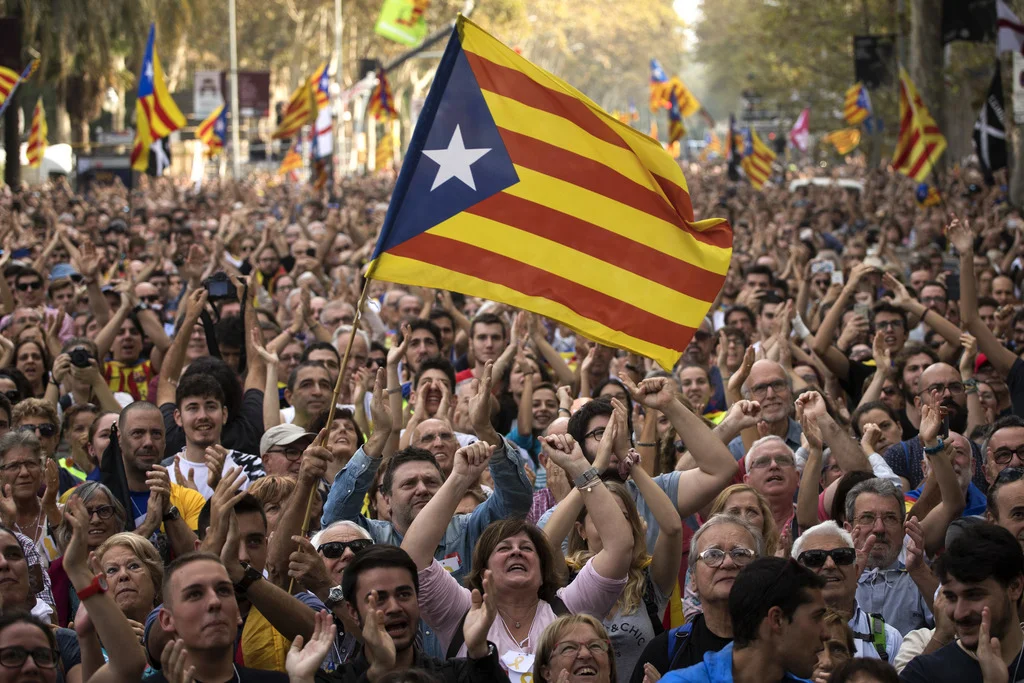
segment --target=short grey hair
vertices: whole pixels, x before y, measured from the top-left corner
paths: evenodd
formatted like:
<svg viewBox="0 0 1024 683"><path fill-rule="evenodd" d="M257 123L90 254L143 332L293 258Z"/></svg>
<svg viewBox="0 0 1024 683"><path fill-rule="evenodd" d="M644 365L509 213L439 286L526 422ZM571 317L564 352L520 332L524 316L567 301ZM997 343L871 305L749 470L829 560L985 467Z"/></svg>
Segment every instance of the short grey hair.
<svg viewBox="0 0 1024 683"><path fill-rule="evenodd" d="M108 487L97 481L87 481L72 489L67 501L70 502L71 498L79 498L83 503L87 503L98 494L105 494L114 510L114 515L118 520L119 531L124 531L126 527L127 513L125 508L121 501L117 499ZM54 533L54 539L61 549L65 549L70 541L73 531L69 523L63 520Z"/></svg>
<svg viewBox="0 0 1024 683"><path fill-rule="evenodd" d="M41 443L39 439L34 432L28 431L12 430L0 437L0 461L12 450L16 448L23 447L30 450L41 460L43 455Z"/></svg>
<svg viewBox="0 0 1024 683"><path fill-rule="evenodd" d="M753 443L747 452L744 458L745 471L749 473L755 451L771 443L777 442L782 444L793 457L795 463L796 459L795 453L781 437L774 435L769 435L760 438Z"/></svg>
<svg viewBox="0 0 1024 683"><path fill-rule="evenodd" d="M788 390L792 396L793 390L793 379L781 364L766 358L767 361L776 365L782 373L783 377L787 384ZM747 400L752 400L752 394L747 379L741 387L741 393L743 398Z"/></svg>
<svg viewBox="0 0 1024 683"><path fill-rule="evenodd" d="M791 554L792 557L798 559L801 551L806 540L815 536L834 537L840 538L846 546L851 548L855 547L854 541L852 535L847 531L841 527L833 520L828 520L812 527L803 532L793 543Z"/></svg>
<svg viewBox="0 0 1024 683"><path fill-rule="evenodd" d="M344 336L344 344L347 345L347 338L351 334L353 325L341 325L335 330L332 341L335 348L339 350L339 353L344 354L344 347L339 348L338 343ZM371 342L368 334L363 329L357 329L356 333L365 343L368 351L370 348Z"/></svg>
<svg viewBox="0 0 1024 683"><path fill-rule="evenodd" d="M333 529L344 527L351 529L361 537L372 541L373 539L368 531L356 523L348 520L340 520L332 523L319 531L312 537L310 541L314 549L318 549L324 535L329 531Z"/></svg>
<svg viewBox="0 0 1024 683"><path fill-rule="evenodd" d="M697 549L701 538L708 530L716 526L727 524L737 526L743 529L751 536L754 541L756 556L760 557L764 555L765 547L763 536L757 528L739 516L727 513L717 513L705 522L692 536L688 556L688 564L690 568L694 567L698 557Z"/></svg>
<svg viewBox="0 0 1024 683"><path fill-rule="evenodd" d="M867 493L877 495L881 497L891 497L896 501L899 514L900 522L903 523L905 516L905 508L904 499L899 490L892 482L879 478L873 478L862 481L852 488L847 495L844 506L847 520L852 526L854 522L854 515L856 499L860 494Z"/></svg>

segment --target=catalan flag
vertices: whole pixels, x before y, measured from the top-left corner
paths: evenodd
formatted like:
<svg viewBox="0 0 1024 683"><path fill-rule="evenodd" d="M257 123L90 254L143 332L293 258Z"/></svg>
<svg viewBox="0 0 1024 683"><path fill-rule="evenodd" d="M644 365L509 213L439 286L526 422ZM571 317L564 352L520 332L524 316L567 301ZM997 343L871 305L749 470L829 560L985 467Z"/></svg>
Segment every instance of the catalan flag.
<svg viewBox="0 0 1024 683"><path fill-rule="evenodd" d="M675 90L669 93L670 110L669 111L669 143L670 145L680 140L685 134L685 128L683 125L679 102Z"/></svg>
<svg viewBox="0 0 1024 683"><path fill-rule="evenodd" d="M872 114L872 109L868 92L860 81L852 86L846 91L844 107L844 118L851 125L856 126L860 124Z"/></svg>
<svg viewBox="0 0 1024 683"><path fill-rule="evenodd" d="M776 155L759 137L754 129L747 129L743 135L743 142L741 166L755 189L760 190L771 174L772 162L776 159Z"/></svg>
<svg viewBox="0 0 1024 683"><path fill-rule="evenodd" d="M857 128L851 127L833 131L824 136L823 141L834 146L837 152L841 155L845 155L849 153L858 146L861 139L861 131Z"/></svg>
<svg viewBox="0 0 1024 683"><path fill-rule="evenodd" d="M552 318L603 344L649 356L668 369L675 364L723 284L732 253L732 230L722 218L695 222L691 201L681 169L655 141L613 118L576 89L525 60L461 15L439 66L403 164L367 277L395 282L442 288L496 300Z"/></svg>
<svg viewBox="0 0 1024 683"><path fill-rule="evenodd" d="M377 141L375 156L375 169L378 173L388 171L393 167L393 139L392 124L389 122L384 125L384 131Z"/></svg>
<svg viewBox="0 0 1024 683"><path fill-rule="evenodd" d="M918 206L924 208L940 204L942 200L941 196L937 188L931 186L927 183L920 183L917 187L915 193L915 198Z"/></svg>
<svg viewBox="0 0 1024 683"><path fill-rule="evenodd" d="M323 109L328 105L330 90L329 61L320 65L309 79L309 82L314 91L318 111Z"/></svg>
<svg viewBox="0 0 1024 683"><path fill-rule="evenodd" d="M221 152L225 146L227 127L227 108L222 104L209 115L197 128L196 135L206 146L206 157L212 157Z"/></svg>
<svg viewBox="0 0 1024 683"><path fill-rule="evenodd" d="M689 117L700 111L702 107L700 102L678 76L674 76L670 80L668 84L669 91L676 96L682 116Z"/></svg>
<svg viewBox="0 0 1024 683"><path fill-rule="evenodd" d="M721 140L714 130L708 130L705 134L705 147L700 156L702 161L706 161L711 155L722 156L725 151Z"/></svg>
<svg viewBox="0 0 1024 683"><path fill-rule="evenodd" d="M380 69L378 73L378 84L371 93L368 104L368 111L378 120L389 121L397 116L391 89L384 70Z"/></svg>
<svg viewBox="0 0 1024 683"><path fill-rule="evenodd" d="M35 59L27 66L20 75L14 71L0 66L0 115L2 115L10 103L12 95L21 82L29 78L38 66L39 60Z"/></svg>
<svg viewBox="0 0 1024 683"><path fill-rule="evenodd" d="M47 145L47 125L41 96L37 101L33 114L30 134L27 147L26 154L30 167L35 168L40 167L44 156Z"/></svg>
<svg viewBox="0 0 1024 683"><path fill-rule="evenodd" d="M652 113L664 108L667 104L667 92L664 86L668 82L668 78L664 70L657 59L650 59L650 110Z"/></svg>
<svg viewBox="0 0 1024 683"><path fill-rule="evenodd" d="M935 162L946 148L947 142L933 119L906 71L901 66L900 73L900 129L893 161L893 169L920 182L924 181L931 171Z"/></svg>
<svg viewBox="0 0 1024 683"><path fill-rule="evenodd" d="M285 175L303 168L303 162L302 157L299 151L300 140L296 139L287 152L278 170L278 174Z"/></svg>
<svg viewBox="0 0 1024 683"><path fill-rule="evenodd" d="M305 125L313 123L317 114L316 96L313 88L308 80L301 83L292 94L279 123L272 135L272 139L286 139L295 137Z"/></svg>
<svg viewBox="0 0 1024 683"><path fill-rule="evenodd" d="M136 100L136 133L131 154L131 168L138 171L146 171L148 167L150 147L156 141L183 127L187 121L171 97L166 85L165 79L155 47L155 24L151 24L141 71Z"/></svg>

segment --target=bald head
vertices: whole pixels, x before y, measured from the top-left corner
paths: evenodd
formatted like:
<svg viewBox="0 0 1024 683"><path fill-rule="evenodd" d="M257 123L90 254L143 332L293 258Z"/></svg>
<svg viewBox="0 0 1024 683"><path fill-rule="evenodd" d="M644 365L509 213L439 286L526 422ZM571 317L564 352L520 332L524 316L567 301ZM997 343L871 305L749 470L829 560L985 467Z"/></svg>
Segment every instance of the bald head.
<svg viewBox="0 0 1024 683"><path fill-rule="evenodd" d="M410 439L410 445L425 449L431 452L435 457L439 466L446 476L450 474L454 463L454 455L458 447L458 443L452 426L445 420L433 418L420 422L414 429Z"/></svg>

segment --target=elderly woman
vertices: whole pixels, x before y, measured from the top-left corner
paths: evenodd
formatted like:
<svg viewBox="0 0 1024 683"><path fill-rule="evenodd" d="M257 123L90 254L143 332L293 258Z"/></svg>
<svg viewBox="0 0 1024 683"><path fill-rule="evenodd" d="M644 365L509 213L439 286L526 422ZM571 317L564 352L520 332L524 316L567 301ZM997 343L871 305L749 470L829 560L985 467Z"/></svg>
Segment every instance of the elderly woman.
<svg viewBox="0 0 1024 683"><path fill-rule="evenodd" d="M451 516L468 488L475 485L489 461L491 448L485 441L457 450L452 473L417 516L401 544L417 564L419 574L421 618L434 629L442 646L451 655L465 656L461 624L471 605L471 587L484 592L484 578L495 588L498 615L488 632L488 640L497 646L498 654L513 675L532 674L534 657L543 629L563 613L586 613L602 618L613 608L626 584L633 555L632 532L612 494L586 460L579 445L568 434L544 437L543 448L549 460L565 470L580 490L594 530L602 541L602 548L583 567L567 587L561 588L561 569L549 541L538 528L519 519L496 521L486 528L475 548L466 587L461 587L434 556Z"/></svg>
<svg viewBox="0 0 1024 683"><path fill-rule="evenodd" d="M40 498L38 492L43 489L44 480L43 476L44 466L41 442L32 431L14 431L0 436L0 520L11 528L30 538L47 563L57 558L60 554L49 527L60 523L59 514L52 503L56 500L58 482L55 462L50 461L46 485L49 490ZM52 518L48 518L44 500L49 501Z"/></svg>
<svg viewBox="0 0 1024 683"><path fill-rule="evenodd" d="M695 593L702 606L702 611L684 625L655 637L646 647L632 674L631 683L641 683L646 676L655 681L669 671L688 667L701 662L705 653L719 651L732 641L733 633L728 601L733 583L740 570L764 553L764 543L760 531L743 518L730 514L715 514L701 526L691 539L688 561Z"/></svg>
<svg viewBox="0 0 1024 683"><path fill-rule="evenodd" d="M541 635L534 664L536 683L557 683L562 672L566 672L570 680L575 680L576 673L581 673L594 683L613 683L616 679L616 663L607 631L595 617L585 614L561 616L550 624Z"/></svg>
<svg viewBox="0 0 1024 683"><path fill-rule="evenodd" d="M126 523L126 509L107 487L99 482L89 481L70 491L67 501L78 500L82 501L89 516L89 526L86 539L89 552L94 551L113 535L124 531ZM64 557L59 557L50 563L48 570L51 580L59 624L66 627L73 619L78 610L79 600L63 566ZM66 548L71 539L72 531L70 524L65 521L53 530L54 540L61 549Z"/></svg>

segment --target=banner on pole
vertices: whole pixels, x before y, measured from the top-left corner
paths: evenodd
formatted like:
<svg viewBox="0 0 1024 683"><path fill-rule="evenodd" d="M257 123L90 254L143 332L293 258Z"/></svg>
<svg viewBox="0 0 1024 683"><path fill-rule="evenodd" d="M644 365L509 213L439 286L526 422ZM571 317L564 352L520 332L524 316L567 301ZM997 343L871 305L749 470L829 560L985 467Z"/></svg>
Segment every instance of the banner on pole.
<svg viewBox="0 0 1024 683"><path fill-rule="evenodd" d="M384 37L407 46L414 47L423 42L427 32L427 26L423 18L431 0L385 0L375 27L375 32Z"/></svg>
<svg viewBox="0 0 1024 683"><path fill-rule="evenodd" d="M863 83L866 88L873 90L892 83L895 70L894 66L895 52L895 37L891 35L867 35L853 37L855 80Z"/></svg>
<svg viewBox="0 0 1024 683"><path fill-rule="evenodd" d="M216 109L222 105L226 100L222 91L220 72L216 71L196 71L193 86L193 113L196 118L205 119Z"/></svg>

